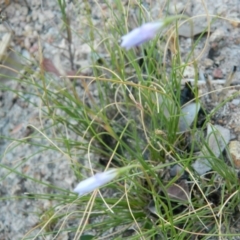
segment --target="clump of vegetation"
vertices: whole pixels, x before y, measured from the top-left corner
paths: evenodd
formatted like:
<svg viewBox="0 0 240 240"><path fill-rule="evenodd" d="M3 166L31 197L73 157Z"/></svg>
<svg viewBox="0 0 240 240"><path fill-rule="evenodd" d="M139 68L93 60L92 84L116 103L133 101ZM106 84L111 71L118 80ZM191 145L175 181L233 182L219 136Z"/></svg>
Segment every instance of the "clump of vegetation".
<svg viewBox="0 0 240 240"><path fill-rule="evenodd" d="M81 183L75 189L75 193L69 189L59 189L49 184L44 183L21 173L23 177L44 185L53 191L62 191L62 194L47 193L40 195L26 195L25 198L46 199L51 200L55 206L44 212L39 221L41 229L34 237L30 234L26 237L33 238L52 233L57 237L61 232L71 232L73 239L207 239L211 237L232 237L229 225L238 215L239 191L239 179L227 162L223 152L227 145L220 147L219 156L209 145L207 134L212 115L204 107L198 94L197 80L198 74L192 83L183 84L181 80L186 66L191 62L196 68L197 64L193 55L194 49L202 36L192 41L192 48L184 63L178 43L178 23L187 19L183 16L163 18L160 22L148 23L126 35L129 31L127 17L130 6L126 7L121 1L117 0L113 8L106 0L106 5L112 10L111 23L106 24L104 29L95 29L90 13L88 1L84 1L87 13L86 17L89 29L87 42L91 49L92 59L91 74L85 75L81 73L84 69L77 69L73 62L73 53L71 49L72 36L78 34L71 27L70 21L65 11L65 1L58 1L62 13L63 31L68 39L71 70L75 73L61 78L57 83L49 72L59 75L55 69L49 67L50 62L45 60L42 64L38 79L29 77L33 72L28 71L20 81L31 86L37 91L31 92L41 99L43 108L39 109L43 117L51 122L46 128L38 129L31 137L31 142L26 144L37 144L33 139L40 136L48 142L43 150L50 148L62 153L68 159L74 173ZM205 147L203 158L208 159L211 168L200 175L192 164L199 159L196 150L200 151ZM139 26L146 21L145 17L146 10L139 6ZM222 137L213 129L216 145ZM99 46L95 47L93 42L94 38L100 39ZM54 131L55 139L47 136L50 131ZM107 53L108 57L101 57L101 52ZM76 137L75 139L67 137L70 133ZM87 153L87 159L82 159L82 155ZM20 175L16 169L9 170ZM117 42L124 35L122 43ZM95 176L85 180L90 175ZM115 174L118 170L122 174ZM19 96L24 97L19 91ZM220 102L218 107L224 104Z"/></svg>

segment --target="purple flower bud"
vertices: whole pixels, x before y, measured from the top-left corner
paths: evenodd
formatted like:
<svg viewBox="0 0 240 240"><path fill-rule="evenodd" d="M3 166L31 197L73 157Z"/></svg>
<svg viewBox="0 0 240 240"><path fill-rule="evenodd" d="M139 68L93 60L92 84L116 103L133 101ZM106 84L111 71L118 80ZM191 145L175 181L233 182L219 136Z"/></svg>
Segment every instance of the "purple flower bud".
<svg viewBox="0 0 240 240"><path fill-rule="evenodd" d="M155 36L161 28L165 25L164 22L160 21L158 22L152 22L144 24L142 26L135 29L130 32L122 37L122 40L121 47L125 48L127 50L135 46L137 46L154 38Z"/></svg>
<svg viewBox="0 0 240 240"><path fill-rule="evenodd" d="M135 29L130 32L122 37L122 41L121 46L127 50L135 46L137 46L154 38L155 36L162 28L167 26L176 20L181 19L188 19L188 16L182 15L177 15L173 16L170 16L160 21L156 22L152 22L144 24L142 26Z"/></svg>
<svg viewBox="0 0 240 240"><path fill-rule="evenodd" d="M111 169L109 170L104 172L98 173L89 178L86 179L80 182L77 186L73 191L79 194L79 196L81 196L91 192L100 187L104 185L112 180L118 175L119 171L116 169Z"/></svg>

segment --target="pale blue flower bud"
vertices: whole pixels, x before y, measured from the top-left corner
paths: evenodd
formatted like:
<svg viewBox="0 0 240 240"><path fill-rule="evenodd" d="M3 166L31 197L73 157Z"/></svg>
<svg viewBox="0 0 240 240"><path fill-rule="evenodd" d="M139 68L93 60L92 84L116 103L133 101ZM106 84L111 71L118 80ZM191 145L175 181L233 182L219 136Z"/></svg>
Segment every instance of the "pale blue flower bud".
<svg viewBox="0 0 240 240"><path fill-rule="evenodd" d="M86 179L80 182L77 186L73 191L79 194L79 196L81 196L91 192L100 187L111 181L118 175L119 171L118 169L111 169L104 172L98 173L89 178Z"/></svg>
<svg viewBox="0 0 240 240"><path fill-rule="evenodd" d="M121 47L125 48L127 50L135 46L137 46L154 38L155 36L158 32L164 25L165 24L161 21L157 22L153 22L144 24L140 27L136 28L127 34L122 37Z"/></svg>
<svg viewBox="0 0 240 240"><path fill-rule="evenodd" d="M178 19L185 19L189 17L182 15L174 15L176 16L171 16L164 19L160 21L146 23L139 27L134 29L130 32L122 37L121 47L125 48L127 50L131 49L133 47L141 45L141 44L150 40L154 38L159 31L170 24L174 21Z"/></svg>

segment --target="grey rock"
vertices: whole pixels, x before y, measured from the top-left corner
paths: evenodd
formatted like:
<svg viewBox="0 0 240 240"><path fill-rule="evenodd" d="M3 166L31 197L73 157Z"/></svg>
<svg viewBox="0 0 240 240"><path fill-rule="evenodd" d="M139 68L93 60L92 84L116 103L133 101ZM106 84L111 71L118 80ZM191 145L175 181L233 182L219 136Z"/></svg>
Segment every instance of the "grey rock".
<svg viewBox="0 0 240 240"><path fill-rule="evenodd" d="M206 138L207 140L208 148L204 146L198 156L198 158L192 165L193 169L200 175L204 174L212 169L212 165L210 161L211 157L207 158L206 156L211 156L211 154L208 149L210 149L212 153L215 157L219 157L221 153L225 148L230 140L230 130L219 125L215 125L213 126L210 124L208 124L208 129Z"/></svg>

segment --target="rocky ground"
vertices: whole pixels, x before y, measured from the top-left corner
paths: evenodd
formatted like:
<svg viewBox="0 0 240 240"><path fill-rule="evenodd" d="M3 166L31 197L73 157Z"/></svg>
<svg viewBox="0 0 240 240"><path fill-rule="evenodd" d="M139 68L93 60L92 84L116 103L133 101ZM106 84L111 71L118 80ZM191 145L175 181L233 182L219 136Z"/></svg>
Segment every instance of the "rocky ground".
<svg viewBox="0 0 240 240"><path fill-rule="evenodd" d="M26 71L26 66L30 66L37 73L42 68L53 75L56 81L60 81L59 76L75 73L78 68L90 64L91 50L86 39L89 32L87 15L91 12L90 16L95 26L99 29L103 28L103 24L110 24L112 15L104 1L78 1L67 1L66 11L71 18L71 27L73 31L71 43L69 42L61 20L62 15L56 0L47 1L29 0L18 0L14 1L1 1L2 15L3 22L0 26L0 33L2 48L1 61L5 66L13 68L15 72L5 67L1 67L1 74L9 77L0 76L0 134L5 137L0 139L0 164L4 164L7 168L0 167L0 195L2 199L0 203L0 239L21 239L39 223L39 216L55 202L35 198L34 200L21 199L22 194L33 193L64 193L46 186L34 183L29 179L10 172L8 168L12 168L38 180L63 189L72 190L77 180L72 171L69 160L62 152L40 146L52 146L46 138L30 138L29 143L22 143L19 139L25 139L38 133L37 129L52 125L47 119L43 119L39 111L41 107L41 100L33 94L36 90L33 86L28 86L20 81L10 79L19 77L22 72ZM162 1L147 0L142 2L144 7L150 11L152 18L156 19L168 11L172 14L185 12L186 15L193 16L207 14L217 15L221 18L214 20L211 26L204 35L194 51L198 60L200 93L223 87L226 80L231 78L229 82L230 87L219 96L209 95L204 98L205 105L211 107L221 100L236 94L234 98L229 100L215 115L214 122L230 130L230 150L236 169L240 169L240 98L239 94L240 78L240 0L209 0L205 1L195 0L170 1L169 7ZM180 41L180 48L184 59L191 47L191 43L189 27L185 25L179 29ZM195 17L194 22L194 28L193 33L195 37L202 33L208 25L206 18ZM184 73L183 79L194 79L194 67L189 64ZM134 15L138 10L138 1L122 1L126 3L131 2L130 18L134 19ZM213 79L211 87L205 85L206 75ZM72 239L68 233L64 233L57 239ZM99 48L99 54L107 58L107 53ZM90 69L85 69L81 74L91 74ZM55 134L49 129L48 133L50 138ZM23 100L16 91L21 93L27 101ZM95 39L96 46L101 39ZM81 137L73 135L71 137L76 139ZM38 78L36 74L29 77ZM8 91L4 89L9 88L13 91ZM238 229L240 225L233 228ZM71 45L71 52L68 50ZM91 11L86 8L90 7Z"/></svg>

